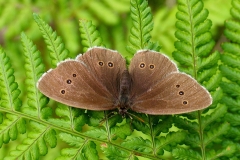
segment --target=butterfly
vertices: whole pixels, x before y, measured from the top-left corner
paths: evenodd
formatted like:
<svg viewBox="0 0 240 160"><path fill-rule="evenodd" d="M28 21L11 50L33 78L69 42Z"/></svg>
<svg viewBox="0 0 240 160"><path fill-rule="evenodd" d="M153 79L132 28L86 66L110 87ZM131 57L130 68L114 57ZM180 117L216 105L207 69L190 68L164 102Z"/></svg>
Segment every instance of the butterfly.
<svg viewBox="0 0 240 160"><path fill-rule="evenodd" d="M51 69L42 75L37 84L37 86L42 93L48 97L54 100L73 107L90 110L100 111L117 109L120 115L125 116L128 110L130 109L137 112L154 115L164 115L185 113L206 108L212 103L212 98L208 91L195 80L187 74L179 72L176 64L167 57L157 52L149 50L140 50L133 56L128 69L127 67L125 59L116 51L100 47L92 47L85 53L78 56L73 60L69 60L69 59L59 63L55 69Z"/></svg>

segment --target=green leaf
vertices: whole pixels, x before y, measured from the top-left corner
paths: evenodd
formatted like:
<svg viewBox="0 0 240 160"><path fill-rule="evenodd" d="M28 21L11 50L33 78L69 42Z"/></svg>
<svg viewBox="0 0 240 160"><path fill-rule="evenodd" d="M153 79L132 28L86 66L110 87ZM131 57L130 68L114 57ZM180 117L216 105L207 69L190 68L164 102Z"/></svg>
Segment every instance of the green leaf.
<svg viewBox="0 0 240 160"><path fill-rule="evenodd" d="M40 112L46 105L48 102L48 98L42 94L41 94L36 85L40 77L44 72L44 65L42 64L42 60L40 54L40 53L36 48L36 47L30 39L23 33L22 32L21 37L22 43L24 48L25 62L25 67L27 79L25 80L27 88L28 107L25 107L23 110L24 112L36 117L43 118L50 116L46 114L47 113L51 113L51 108L47 107L44 112ZM45 113L45 115L41 115L44 114Z"/></svg>
<svg viewBox="0 0 240 160"><path fill-rule="evenodd" d="M127 50L131 53L133 54L137 51L141 49L155 49L159 50L161 48L155 43L150 42L151 37L150 32L152 31L153 27L153 21L150 7L148 7L148 2L145 0L131 0L131 13L132 25L129 38L130 46L127 46Z"/></svg>
<svg viewBox="0 0 240 160"><path fill-rule="evenodd" d="M46 141L49 145L51 140L51 143L54 144L49 147L55 147L57 143L57 140L55 136L55 131L52 130L48 127L38 123L31 121L30 120L30 124L33 130L30 132L28 132L28 134L27 138L23 140L23 142L16 147L16 149L11 151L9 155L10 156L5 157L5 159L16 159L17 156L20 159L39 159L40 156L43 156L47 154L48 152L48 148L46 143ZM53 139L49 140L49 139L44 136L50 136L50 133Z"/></svg>
<svg viewBox="0 0 240 160"><path fill-rule="evenodd" d="M186 133L182 132L171 132L165 137L163 136L158 139L156 139L156 145L154 151L155 153L156 151L157 155L163 155L164 151L165 150L171 152L173 148L183 141L185 138L186 137Z"/></svg>
<svg viewBox="0 0 240 160"><path fill-rule="evenodd" d="M20 110L21 102L22 101L18 98L21 91L18 89L18 85L15 81L14 71L11 65L10 61L8 57L1 47L0 48L0 97L0 107L3 107L13 111L16 110L16 111Z"/></svg>
<svg viewBox="0 0 240 160"><path fill-rule="evenodd" d="M221 104L219 104L215 110L210 114L212 115L208 115L203 118L205 119L202 119L202 127L204 128L211 124L213 122L218 120L224 116L227 112L227 107L225 105Z"/></svg>
<svg viewBox="0 0 240 160"><path fill-rule="evenodd" d="M146 153L151 153L153 151L151 143L148 139L144 139L141 137L134 137L136 138L132 138L128 140L126 140L126 141L122 143L122 146L132 150L134 150Z"/></svg>
<svg viewBox="0 0 240 160"><path fill-rule="evenodd" d="M104 129L100 128L95 128L97 129L93 129L85 132L84 134L87 136L100 139L105 140L107 140L107 136L108 136L106 131Z"/></svg>
<svg viewBox="0 0 240 160"><path fill-rule="evenodd" d="M126 123L126 124L118 126L111 128L111 134L112 134L114 139L118 138L118 137L122 139L126 139L127 136L131 135L132 131L131 130L130 124L128 123Z"/></svg>
<svg viewBox="0 0 240 160"><path fill-rule="evenodd" d="M20 117L10 114L6 114L6 116L3 120L3 121L0 126L0 145L1 147L3 143L9 143L10 140L16 140L18 137L19 133L21 134L26 133L26 123L24 119Z"/></svg>
<svg viewBox="0 0 240 160"><path fill-rule="evenodd" d="M202 160L202 159L201 155L197 152L190 149L182 148L177 148L173 150L173 157L179 160Z"/></svg>
<svg viewBox="0 0 240 160"><path fill-rule="evenodd" d="M190 1L186 0L178 0L178 11L176 16L178 20L176 23L177 30L175 36L179 40L175 42L175 46L177 50L173 52L174 59L178 61L181 65L179 66L181 70L186 71L190 74L196 79L197 79L199 73L203 68L211 70L211 67L217 64L219 57L219 52L213 52L215 53L210 55L211 50L214 46L214 42L212 38L211 33L209 32L211 24L210 20L207 19L208 13L207 9L203 9L203 1L194 0Z"/></svg>
<svg viewBox="0 0 240 160"><path fill-rule="evenodd" d="M58 117L59 118L49 118L48 121L58 126L65 127L63 128L68 128L72 130L76 130L80 131L81 130L83 125L85 125L88 119L87 120L87 116L84 112L84 110L77 109L72 107L69 107L63 104L59 103L58 104L58 105L55 111L55 112ZM83 121L80 121L81 120Z"/></svg>
<svg viewBox="0 0 240 160"><path fill-rule="evenodd" d="M130 152L125 151L121 150L120 150L112 145L108 144L106 145L102 145L102 149L104 152L104 154L109 158L107 159L122 160L138 160L138 159L135 155Z"/></svg>
<svg viewBox="0 0 240 160"><path fill-rule="evenodd" d="M233 142L229 141L226 141L222 143L223 147L222 146L223 149L215 151L214 150L210 150L207 154L207 158L210 159L219 159L221 157L232 157L234 153L235 153L237 148L236 149L236 145Z"/></svg>
<svg viewBox="0 0 240 160"><path fill-rule="evenodd" d="M97 159L95 160L99 159L98 156L98 154L96 148L96 144L93 142L86 139L85 140L79 137L74 136L70 134L64 133L60 133L59 135L62 140L69 144L73 148L65 148L61 150L61 156L57 158L57 160L68 159Z"/></svg>
<svg viewBox="0 0 240 160"><path fill-rule="evenodd" d="M90 48L94 47L95 46L103 46L102 39L100 36L99 32L96 30L96 26L92 24L92 22L91 21L81 20L79 21L79 25L80 35L82 40L83 50L85 52Z"/></svg>
<svg viewBox="0 0 240 160"><path fill-rule="evenodd" d="M68 57L68 50L65 49L65 45L63 44L62 40L58 35L57 37L57 33L53 31L51 27L47 24L35 13L33 15L34 19L38 25L43 35L45 41L50 52L50 56L52 60L52 64L55 68L57 64L57 63L64 60Z"/></svg>
<svg viewBox="0 0 240 160"><path fill-rule="evenodd" d="M222 124L217 128L215 128L207 132L204 139L204 143L206 146L213 141L218 142L222 142L221 138L219 136L226 134L230 128L230 127L229 123L226 122Z"/></svg>

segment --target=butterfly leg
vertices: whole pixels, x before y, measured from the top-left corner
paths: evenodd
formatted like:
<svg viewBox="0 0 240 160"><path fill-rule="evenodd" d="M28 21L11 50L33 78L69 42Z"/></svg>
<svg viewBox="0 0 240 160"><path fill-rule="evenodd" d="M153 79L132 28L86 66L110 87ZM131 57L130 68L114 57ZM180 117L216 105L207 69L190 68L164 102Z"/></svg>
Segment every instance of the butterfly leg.
<svg viewBox="0 0 240 160"><path fill-rule="evenodd" d="M112 111L106 115L105 118L104 118L100 121L100 125L102 125L106 120L111 118L117 115L116 112L117 111Z"/></svg>

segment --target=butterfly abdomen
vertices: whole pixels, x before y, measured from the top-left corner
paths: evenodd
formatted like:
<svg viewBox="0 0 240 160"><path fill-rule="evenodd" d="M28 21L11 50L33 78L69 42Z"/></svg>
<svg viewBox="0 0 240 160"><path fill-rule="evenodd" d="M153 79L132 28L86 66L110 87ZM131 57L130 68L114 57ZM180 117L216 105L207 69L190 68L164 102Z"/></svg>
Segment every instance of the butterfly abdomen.
<svg viewBox="0 0 240 160"><path fill-rule="evenodd" d="M128 104L129 100L129 95L131 84L131 78L129 73L128 70L124 70L121 76L119 90L120 90L119 97L119 107L120 109L124 109L129 108Z"/></svg>

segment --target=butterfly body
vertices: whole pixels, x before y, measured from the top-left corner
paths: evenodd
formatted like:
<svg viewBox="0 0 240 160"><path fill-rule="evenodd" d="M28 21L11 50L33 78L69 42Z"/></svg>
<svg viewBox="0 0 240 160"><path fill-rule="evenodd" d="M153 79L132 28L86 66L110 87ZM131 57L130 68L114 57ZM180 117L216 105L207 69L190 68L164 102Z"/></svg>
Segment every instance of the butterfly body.
<svg viewBox="0 0 240 160"><path fill-rule="evenodd" d="M122 74L121 75L120 83L119 88L119 97L117 103L117 107L119 111L119 114L123 116L124 118L127 113L127 110L130 108L131 104L129 97L131 86L131 78L128 70L124 70Z"/></svg>
<svg viewBox="0 0 240 160"><path fill-rule="evenodd" d="M183 73L179 72L175 64L168 58L160 53L148 50L142 50L137 52L132 59L128 69L127 69L125 60L118 52L99 47L90 48L85 54L79 56L74 60L67 60L58 64L57 68L50 70L39 79L37 86L42 93L51 98L67 105L79 108L91 110L112 110L118 108L119 114L124 117L127 113L128 109L143 113L156 115L175 114L194 111L205 108L212 103L211 97L207 90L199 84L191 77Z"/></svg>

